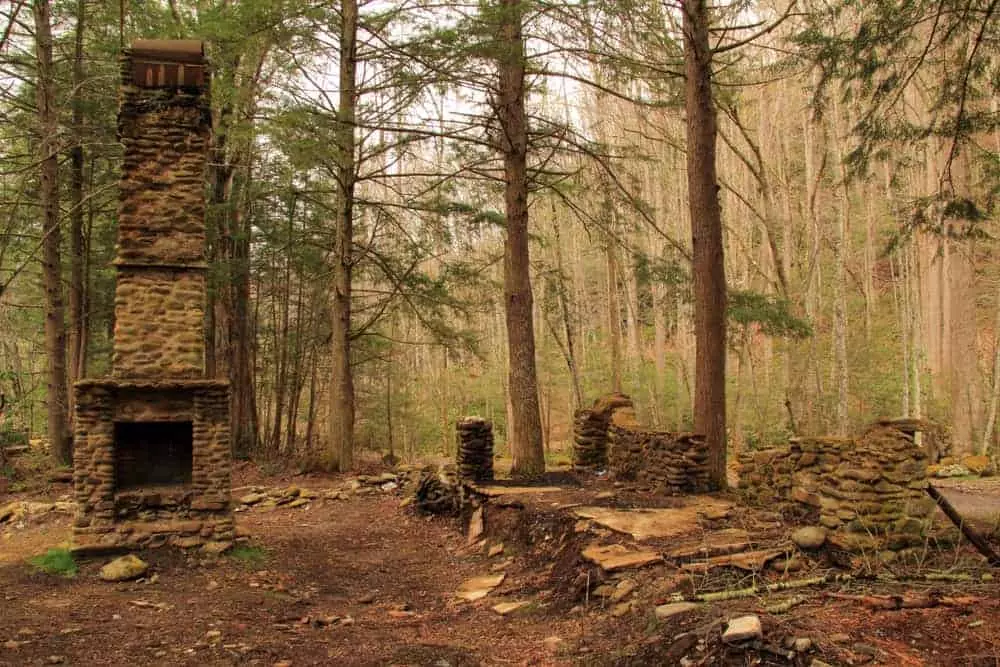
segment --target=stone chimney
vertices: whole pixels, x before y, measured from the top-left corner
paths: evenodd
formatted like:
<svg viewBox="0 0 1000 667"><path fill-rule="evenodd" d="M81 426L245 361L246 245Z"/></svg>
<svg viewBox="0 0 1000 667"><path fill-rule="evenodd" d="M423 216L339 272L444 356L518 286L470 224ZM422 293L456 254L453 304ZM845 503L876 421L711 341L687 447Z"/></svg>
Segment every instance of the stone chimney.
<svg viewBox="0 0 1000 667"><path fill-rule="evenodd" d="M187 548L208 542L227 543L233 539L233 517L230 505L230 463L229 382L205 377L204 317L206 297L205 228L205 177L211 137L210 76L201 41L139 40L122 55L122 80L118 131L124 148L123 171L120 185L114 344L111 378L84 379L75 384L74 482L78 511L74 524L74 547L82 551L174 545Z"/></svg>

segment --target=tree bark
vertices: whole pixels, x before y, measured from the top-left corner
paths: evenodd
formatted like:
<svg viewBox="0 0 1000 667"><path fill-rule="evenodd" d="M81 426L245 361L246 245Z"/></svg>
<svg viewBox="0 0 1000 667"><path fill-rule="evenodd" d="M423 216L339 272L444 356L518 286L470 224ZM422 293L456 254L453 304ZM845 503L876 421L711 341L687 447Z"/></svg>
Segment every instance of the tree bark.
<svg viewBox="0 0 1000 667"><path fill-rule="evenodd" d="M341 18L338 116L337 141L340 154L337 176L340 193L337 210L337 224L332 261L333 265L332 326L332 362L330 432L331 461L335 470L344 471L352 469L354 462L353 451L355 408L354 386L350 360L351 290L352 284L353 209L355 182L355 123L358 10L357 0L343 0Z"/></svg>
<svg viewBox="0 0 1000 667"><path fill-rule="evenodd" d="M694 410L695 430L705 436L709 454L709 473L713 484L720 488L726 488L726 402L725 398L726 324L727 293L726 289L721 214L716 173L716 152L717 124L711 84L712 55L709 44L709 9L706 0L688 0L683 6L686 89L688 194L692 232L696 351L695 403Z"/></svg>
<svg viewBox="0 0 1000 667"><path fill-rule="evenodd" d="M58 111L56 107L50 5L48 0L36 0L33 4L37 65L36 96L39 130L39 151L40 173L39 193L43 217L42 280L45 297L45 336L47 360L47 421L51 452L57 464L69 464L71 460L71 442L68 429L68 407L66 359L66 330L61 279L61 239L58 173Z"/></svg>
<svg viewBox="0 0 1000 667"><path fill-rule="evenodd" d="M70 240L71 246L69 302L69 383L85 376L86 347L87 341L84 308L86 296L86 286L84 278L85 252L84 231L84 165L85 159L83 145L83 106L82 93L84 81L83 52L86 4L84 0L78 0L76 9L75 44L73 68L72 120L73 145L70 152L71 160L71 183ZM72 391L69 396L72 401Z"/></svg>
<svg viewBox="0 0 1000 667"><path fill-rule="evenodd" d="M509 356L508 389L510 400L510 438L513 461L511 475L519 477L535 477L544 473L544 456L537 381L533 319L533 300L530 277L528 221L527 120L525 109L525 43L522 33L523 5L521 0L500 0L501 11L498 103L496 111L500 127L500 148L503 155L505 182L505 204L507 231L505 242L504 273L505 308Z"/></svg>

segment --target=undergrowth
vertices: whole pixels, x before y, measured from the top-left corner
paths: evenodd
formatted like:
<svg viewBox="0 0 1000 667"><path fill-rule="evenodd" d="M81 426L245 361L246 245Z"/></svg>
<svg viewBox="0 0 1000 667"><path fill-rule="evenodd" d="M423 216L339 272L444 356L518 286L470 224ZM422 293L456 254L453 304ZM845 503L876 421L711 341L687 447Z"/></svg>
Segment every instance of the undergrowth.
<svg viewBox="0 0 1000 667"><path fill-rule="evenodd" d="M245 545L240 545L233 548L227 552L228 557L241 562L254 565L261 564L269 558L267 550L262 547Z"/></svg>
<svg viewBox="0 0 1000 667"><path fill-rule="evenodd" d="M38 571L55 576L61 576L69 578L74 577L77 573L78 567L72 554L68 549L62 548L51 548L43 554L29 559L28 563Z"/></svg>

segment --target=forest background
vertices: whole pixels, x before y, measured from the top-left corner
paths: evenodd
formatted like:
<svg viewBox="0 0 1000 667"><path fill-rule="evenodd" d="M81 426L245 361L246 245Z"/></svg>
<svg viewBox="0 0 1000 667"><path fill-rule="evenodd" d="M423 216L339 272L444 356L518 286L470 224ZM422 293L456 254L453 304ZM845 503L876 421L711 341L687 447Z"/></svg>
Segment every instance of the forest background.
<svg viewBox="0 0 1000 667"><path fill-rule="evenodd" d="M3 1L0 18L0 388L6 399L0 431L47 433L57 459L68 460L73 380L108 373L114 324L114 240L121 147L115 140L119 49L137 37L205 39L212 65L214 143L206 182L211 286L206 324L208 373L232 380L235 453L350 468L354 450L445 455L454 452L454 420L471 413L490 418L503 451L521 395L536 395L541 442L551 457L569 451L573 410L614 389L632 395L643 424L679 431L694 425L695 347L681 4L635 0L435 2L431 0L307 2L289 0ZM695 4L710 21L728 313L726 392L730 449L753 448L799 434L846 434L877 417L926 416L949 426L957 452L996 454L1000 392L1000 285L995 228L1000 169L1000 27L996 0L769 2ZM514 240L510 185L522 136L525 264L504 270L505 246ZM505 280L529 291L513 330L505 300ZM534 354L510 363L508 332L532 333ZM528 362L537 369L537 391L521 386L508 369Z"/></svg>

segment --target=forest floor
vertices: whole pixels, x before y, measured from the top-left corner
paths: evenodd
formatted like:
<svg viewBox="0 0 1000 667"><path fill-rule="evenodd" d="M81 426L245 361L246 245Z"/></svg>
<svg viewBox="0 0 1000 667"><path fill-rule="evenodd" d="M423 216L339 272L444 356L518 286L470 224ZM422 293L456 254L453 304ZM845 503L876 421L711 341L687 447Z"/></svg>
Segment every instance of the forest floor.
<svg viewBox="0 0 1000 667"><path fill-rule="evenodd" d="M56 502L68 499L69 484L46 484L12 495L13 499L56 505L0 527L0 664L155 665L522 665L771 664L1000 665L1000 590L981 558L962 545L933 550L913 571L921 576L889 580L865 578L710 604L658 621L653 611L674 595L861 572L865 568L824 553L798 553L788 544L788 517L742 507L734 495L653 501L600 480L556 476L557 489L515 489L490 501L486 530L470 542L459 519L422 516L404 503L405 488L337 495L352 482L343 476L264 475L247 464L236 471L234 496L292 485L317 492L314 501L298 507L260 505L241 508L236 520L251 540L223 557L164 548L139 554L152 566L145 579L119 583L101 582L96 573L109 558L82 561L74 578L39 572L26 560L68 540L71 515ZM664 554L679 545L710 542L738 531L752 535L756 549L783 549L784 571L723 568L691 576L669 558L607 573L579 556L588 543ZM580 518L581 504L613 511L656 505L679 512L668 537L639 539ZM719 640L728 619L748 613L760 615L765 638L750 645L727 646ZM505 574L505 579L484 598L469 603L455 594L473 576ZM933 607L906 609L868 608L877 594L932 601ZM789 611L765 611L773 602L800 599ZM503 602L523 603L518 610L501 615L493 606ZM925 581L923 575L943 572L963 581ZM795 639L808 639L809 647L797 652L788 649ZM983 493L982 486L967 486L949 495ZM1000 485L987 484L986 495L1000 498Z"/></svg>

